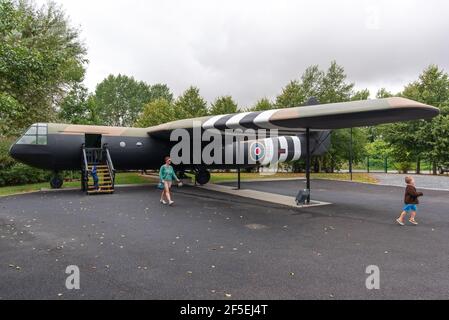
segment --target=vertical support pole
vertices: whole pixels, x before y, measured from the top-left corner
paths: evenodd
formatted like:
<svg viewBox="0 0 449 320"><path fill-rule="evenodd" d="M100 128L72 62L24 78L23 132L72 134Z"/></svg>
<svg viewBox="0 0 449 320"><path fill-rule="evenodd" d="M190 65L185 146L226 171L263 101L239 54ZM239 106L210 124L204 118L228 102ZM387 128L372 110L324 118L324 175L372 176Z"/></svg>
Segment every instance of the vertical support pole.
<svg viewBox="0 0 449 320"><path fill-rule="evenodd" d="M238 184L237 189L240 190L241 188L241 171L240 166L237 167L238 177Z"/></svg>
<svg viewBox="0 0 449 320"><path fill-rule="evenodd" d="M83 170L81 170L81 191L84 191L82 192L86 191L85 184L85 174Z"/></svg>
<svg viewBox="0 0 449 320"><path fill-rule="evenodd" d="M352 182L353 178L353 144L353 128L350 128L350 156L349 163L350 179Z"/></svg>
<svg viewBox="0 0 449 320"><path fill-rule="evenodd" d="M307 152L306 159L306 187L309 191L309 194L307 199L307 203L310 204L311 197L310 194L311 193L310 190L311 187L310 182L310 157L311 159L310 150L310 128L307 128L306 131L306 154Z"/></svg>
<svg viewBox="0 0 449 320"><path fill-rule="evenodd" d="M421 158L419 155L418 158L416 161L416 174L421 174Z"/></svg>
<svg viewBox="0 0 449 320"><path fill-rule="evenodd" d="M367 173L370 173L370 164L369 160L370 160L368 155L367 160Z"/></svg>
<svg viewBox="0 0 449 320"><path fill-rule="evenodd" d="M388 157L385 157L384 165L384 169L385 173L388 173Z"/></svg>

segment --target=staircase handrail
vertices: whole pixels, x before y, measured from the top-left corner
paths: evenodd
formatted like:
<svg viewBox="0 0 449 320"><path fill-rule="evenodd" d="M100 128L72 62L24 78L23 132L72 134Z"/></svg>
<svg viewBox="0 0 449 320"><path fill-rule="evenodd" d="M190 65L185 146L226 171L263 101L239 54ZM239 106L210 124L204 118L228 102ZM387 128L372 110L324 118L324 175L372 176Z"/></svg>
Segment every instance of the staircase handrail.
<svg viewBox="0 0 449 320"><path fill-rule="evenodd" d="M115 183L115 173L116 171L113 164L110 154L109 149L108 149L106 144L105 143L104 148L106 154L107 162L108 169L112 180L112 186L114 189Z"/></svg>

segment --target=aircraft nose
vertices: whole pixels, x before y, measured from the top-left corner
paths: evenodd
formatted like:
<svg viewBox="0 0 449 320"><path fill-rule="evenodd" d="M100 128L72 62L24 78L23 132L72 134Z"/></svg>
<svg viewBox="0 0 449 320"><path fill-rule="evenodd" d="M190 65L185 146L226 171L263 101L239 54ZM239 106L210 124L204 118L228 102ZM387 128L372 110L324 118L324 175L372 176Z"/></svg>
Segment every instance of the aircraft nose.
<svg viewBox="0 0 449 320"><path fill-rule="evenodd" d="M13 144L10 148L9 153L12 158L20 162L28 164L32 158L30 156L29 150L23 145Z"/></svg>
<svg viewBox="0 0 449 320"><path fill-rule="evenodd" d="M18 149L16 144L15 144L11 145L11 146L9 150L9 155L13 158L17 160L19 160L18 157L19 154Z"/></svg>
<svg viewBox="0 0 449 320"><path fill-rule="evenodd" d="M43 169L52 168L54 165L54 159L48 151L45 145L42 146L38 145L13 144L10 148L9 153L10 156L17 161L27 165Z"/></svg>

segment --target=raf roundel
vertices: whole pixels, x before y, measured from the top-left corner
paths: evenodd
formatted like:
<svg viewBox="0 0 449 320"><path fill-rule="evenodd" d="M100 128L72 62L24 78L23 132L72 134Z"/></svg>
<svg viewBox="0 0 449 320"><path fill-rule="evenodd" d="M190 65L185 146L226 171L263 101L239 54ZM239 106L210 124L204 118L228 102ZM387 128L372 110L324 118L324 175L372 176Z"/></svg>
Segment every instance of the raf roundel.
<svg viewBox="0 0 449 320"><path fill-rule="evenodd" d="M252 160L258 162L256 161L261 161L265 155L265 146L256 142L251 145L251 149L250 154Z"/></svg>

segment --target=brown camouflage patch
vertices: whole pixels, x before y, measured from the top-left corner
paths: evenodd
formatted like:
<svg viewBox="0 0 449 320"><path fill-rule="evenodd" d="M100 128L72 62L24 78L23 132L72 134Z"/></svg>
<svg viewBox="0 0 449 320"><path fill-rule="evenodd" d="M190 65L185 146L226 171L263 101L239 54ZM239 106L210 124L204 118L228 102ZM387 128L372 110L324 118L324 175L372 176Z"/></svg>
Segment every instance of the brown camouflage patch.
<svg viewBox="0 0 449 320"><path fill-rule="evenodd" d="M107 136L119 136L142 137L146 137L148 136L146 128L139 128L119 127L97 126L82 125L60 124L48 124L48 133L51 134L81 135L88 134L99 134Z"/></svg>
<svg viewBox="0 0 449 320"><path fill-rule="evenodd" d="M388 103L391 107L395 108L408 107L431 107L427 105L419 102L404 98L398 97L393 97L391 98L387 98Z"/></svg>

